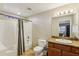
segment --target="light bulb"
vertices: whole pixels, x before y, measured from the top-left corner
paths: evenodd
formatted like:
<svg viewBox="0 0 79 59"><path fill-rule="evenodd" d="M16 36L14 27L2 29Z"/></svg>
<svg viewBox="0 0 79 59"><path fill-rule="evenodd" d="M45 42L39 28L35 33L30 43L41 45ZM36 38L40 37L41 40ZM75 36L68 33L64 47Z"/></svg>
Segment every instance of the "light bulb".
<svg viewBox="0 0 79 59"><path fill-rule="evenodd" d="M61 12L61 16L62 15L65 13Z"/></svg>
<svg viewBox="0 0 79 59"><path fill-rule="evenodd" d="M57 15L59 16L60 15L58 11Z"/></svg>
<svg viewBox="0 0 79 59"><path fill-rule="evenodd" d="M74 10L72 9L70 10L71 14Z"/></svg>
<svg viewBox="0 0 79 59"><path fill-rule="evenodd" d="M66 9L65 14L68 14L68 10L67 11Z"/></svg>

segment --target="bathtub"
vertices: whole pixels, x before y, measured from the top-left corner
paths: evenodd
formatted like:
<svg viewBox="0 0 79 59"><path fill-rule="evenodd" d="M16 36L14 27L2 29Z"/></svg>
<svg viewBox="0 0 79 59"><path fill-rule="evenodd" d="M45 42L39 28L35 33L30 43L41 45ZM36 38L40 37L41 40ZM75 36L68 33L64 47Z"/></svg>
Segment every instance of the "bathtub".
<svg viewBox="0 0 79 59"><path fill-rule="evenodd" d="M17 56L17 51L9 50L4 50L0 51L0 56Z"/></svg>
<svg viewBox="0 0 79 59"><path fill-rule="evenodd" d="M17 56L17 50L16 46L15 46L11 48L7 48L9 47L5 46L0 42L0 56Z"/></svg>

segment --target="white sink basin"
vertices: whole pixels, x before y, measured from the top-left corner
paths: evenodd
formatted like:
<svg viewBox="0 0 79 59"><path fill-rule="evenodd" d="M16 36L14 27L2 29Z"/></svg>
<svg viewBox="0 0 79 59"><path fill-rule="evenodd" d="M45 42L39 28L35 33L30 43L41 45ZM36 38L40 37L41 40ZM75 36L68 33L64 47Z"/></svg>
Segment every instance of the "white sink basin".
<svg viewBox="0 0 79 59"><path fill-rule="evenodd" d="M61 39L56 39L57 42L65 44L71 44L73 42L71 40Z"/></svg>

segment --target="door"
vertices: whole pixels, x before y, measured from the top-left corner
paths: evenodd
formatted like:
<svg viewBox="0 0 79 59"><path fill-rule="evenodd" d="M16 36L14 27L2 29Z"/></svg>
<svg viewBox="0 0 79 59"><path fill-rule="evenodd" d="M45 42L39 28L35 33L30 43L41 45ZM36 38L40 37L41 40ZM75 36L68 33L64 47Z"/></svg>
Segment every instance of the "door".
<svg viewBox="0 0 79 59"><path fill-rule="evenodd" d="M70 37L70 25L67 25L66 28L66 33L67 37Z"/></svg>
<svg viewBox="0 0 79 59"><path fill-rule="evenodd" d="M32 47L32 22L23 21L24 27L24 36L25 46L25 50L27 50Z"/></svg>

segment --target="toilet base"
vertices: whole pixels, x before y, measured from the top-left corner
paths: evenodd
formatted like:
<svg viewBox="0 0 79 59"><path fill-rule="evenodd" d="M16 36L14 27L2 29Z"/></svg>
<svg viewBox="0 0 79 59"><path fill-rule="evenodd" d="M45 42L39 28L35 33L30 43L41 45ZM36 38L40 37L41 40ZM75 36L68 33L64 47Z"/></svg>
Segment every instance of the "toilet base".
<svg viewBox="0 0 79 59"><path fill-rule="evenodd" d="M35 53L35 56L43 56L43 52L39 53Z"/></svg>

